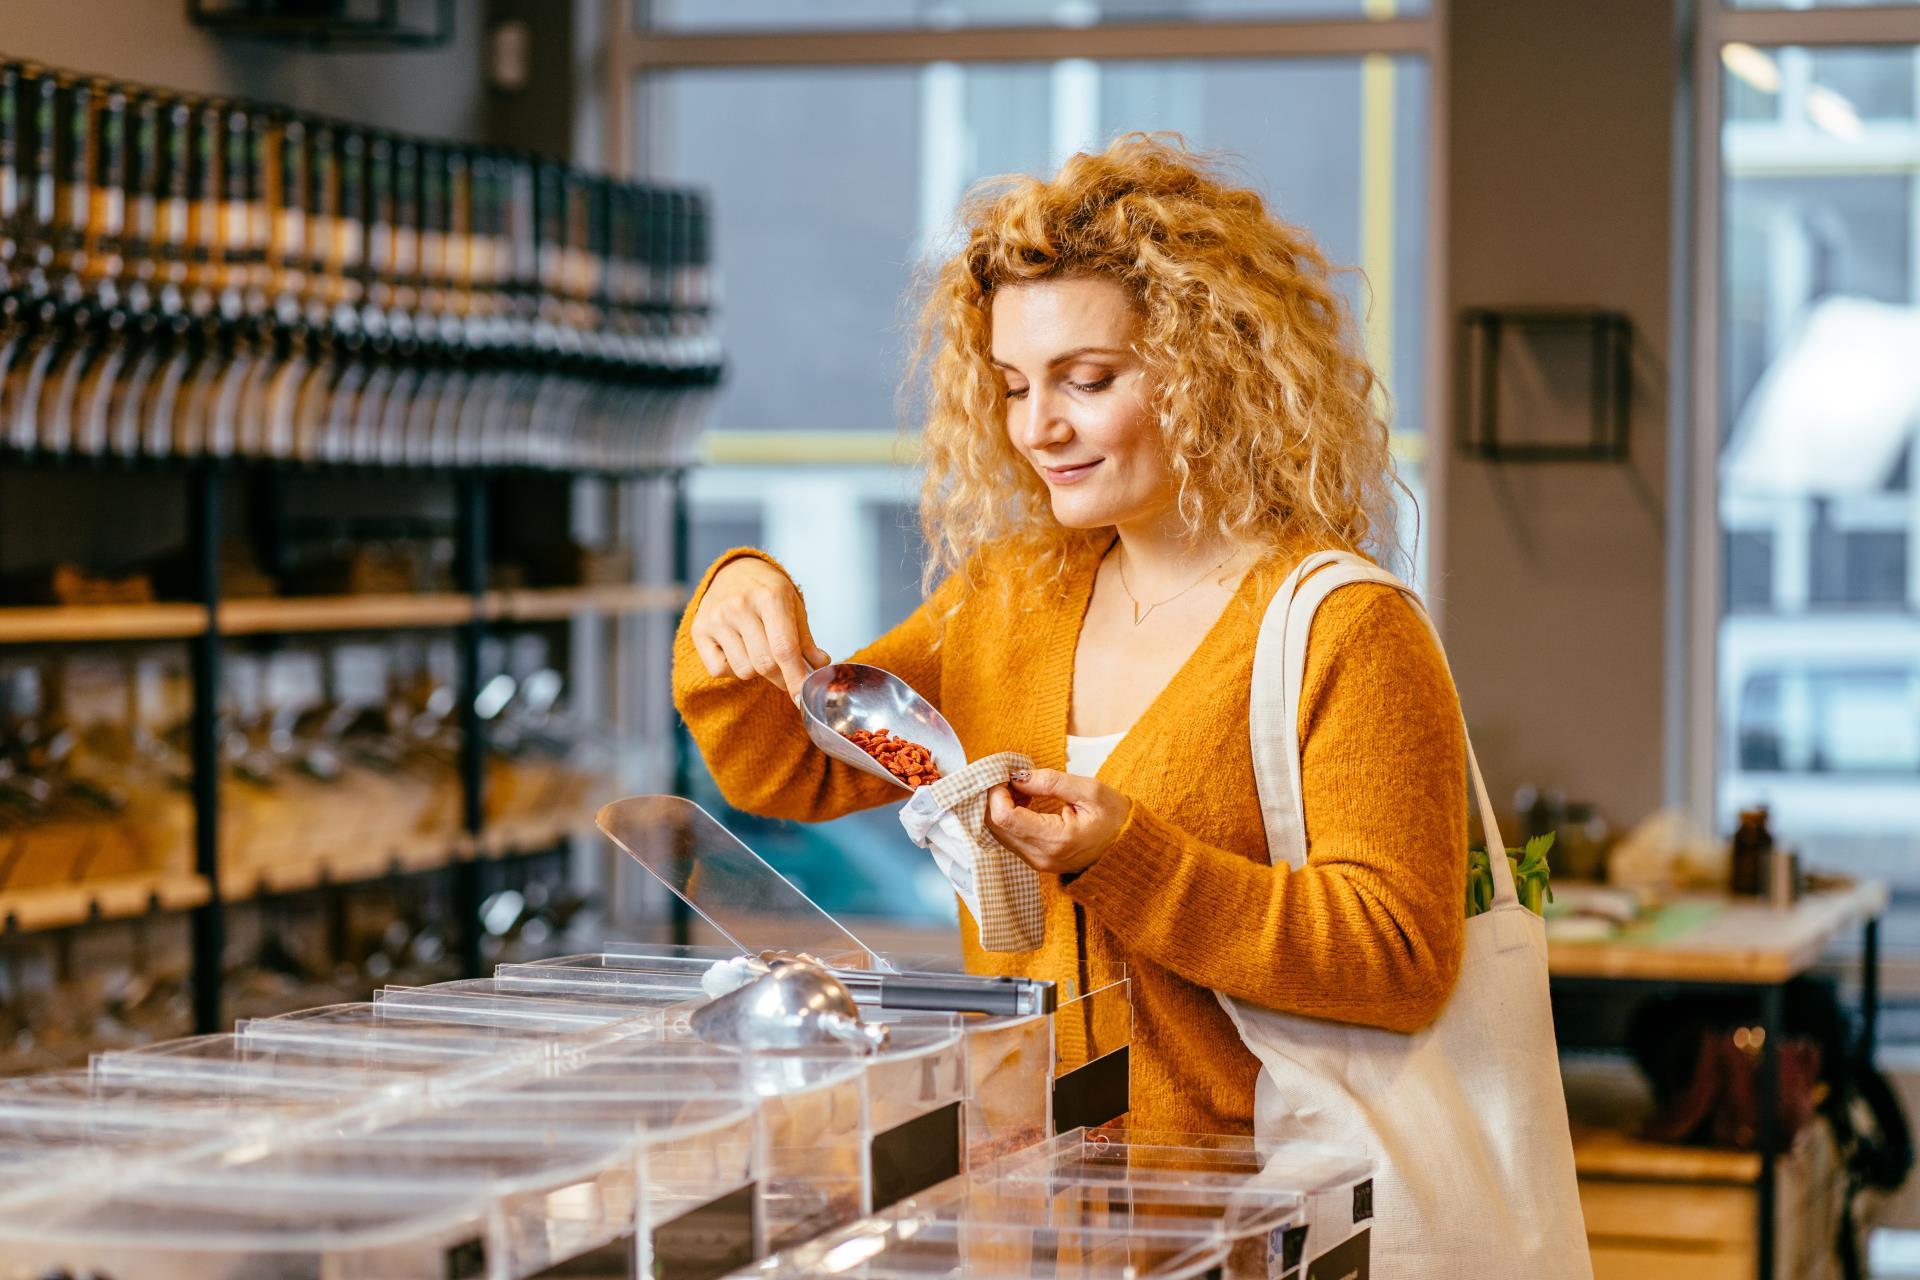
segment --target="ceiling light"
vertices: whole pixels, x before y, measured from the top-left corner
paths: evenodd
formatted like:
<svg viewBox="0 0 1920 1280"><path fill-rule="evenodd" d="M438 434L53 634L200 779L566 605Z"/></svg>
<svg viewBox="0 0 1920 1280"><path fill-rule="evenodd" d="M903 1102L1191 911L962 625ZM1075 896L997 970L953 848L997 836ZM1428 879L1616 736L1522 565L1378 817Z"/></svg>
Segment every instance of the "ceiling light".
<svg viewBox="0 0 1920 1280"><path fill-rule="evenodd" d="M1780 70L1777 63L1771 55L1749 44L1735 42L1724 45L1721 50L1722 63L1730 73L1759 91L1767 93L1778 93L1781 82Z"/></svg>

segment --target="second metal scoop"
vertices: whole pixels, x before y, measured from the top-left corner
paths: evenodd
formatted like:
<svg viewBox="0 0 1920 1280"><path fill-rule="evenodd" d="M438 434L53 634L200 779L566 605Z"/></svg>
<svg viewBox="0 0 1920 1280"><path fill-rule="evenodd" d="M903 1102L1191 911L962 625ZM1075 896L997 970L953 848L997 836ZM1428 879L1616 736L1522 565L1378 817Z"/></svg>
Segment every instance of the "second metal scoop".
<svg viewBox="0 0 1920 1280"><path fill-rule="evenodd" d="M883 1024L863 1022L849 989L824 967L803 961L779 961L763 976L694 1010L690 1019L691 1030L705 1042L763 1051L800 1050L840 1044L867 1054L886 1048L889 1029Z"/></svg>
<svg viewBox="0 0 1920 1280"><path fill-rule="evenodd" d="M897 676L877 667L854 663L840 663L817 668L806 679L795 697L811 740L828 755L911 790L873 758L843 735L856 729L889 730L893 736L926 746L942 774L958 773L968 765L965 753L954 731L938 710Z"/></svg>

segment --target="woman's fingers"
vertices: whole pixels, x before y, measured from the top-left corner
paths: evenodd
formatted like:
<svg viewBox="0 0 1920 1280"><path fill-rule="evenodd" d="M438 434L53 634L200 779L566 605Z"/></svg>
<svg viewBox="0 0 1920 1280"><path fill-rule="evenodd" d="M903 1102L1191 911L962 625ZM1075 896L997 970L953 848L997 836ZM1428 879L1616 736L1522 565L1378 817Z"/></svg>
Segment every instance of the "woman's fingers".
<svg viewBox="0 0 1920 1280"><path fill-rule="evenodd" d="M1083 804L1093 800L1100 785L1096 779L1074 775L1059 770L1047 769L1034 769L1024 777L1011 778L1010 787L1028 797L1053 797L1070 804Z"/></svg>
<svg viewBox="0 0 1920 1280"><path fill-rule="evenodd" d="M693 636L695 650L709 675L717 678L726 673L729 668L725 651L718 641L703 629L696 627Z"/></svg>
<svg viewBox="0 0 1920 1280"><path fill-rule="evenodd" d="M803 651L810 666L816 669L830 664L831 659L826 651L817 645L812 636L806 620L803 605L795 604L800 617L800 628Z"/></svg>
<svg viewBox="0 0 1920 1280"><path fill-rule="evenodd" d="M713 640L721 650L727 666L735 677L741 679L753 679L756 673L744 640L737 631L730 628L717 628Z"/></svg>
<svg viewBox="0 0 1920 1280"><path fill-rule="evenodd" d="M1005 786L996 786L989 794L987 818L996 835L1004 835L1017 842L1029 844L1058 838L1066 826L1066 819L1060 814L1043 814L1017 804Z"/></svg>
<svg viewBox="0 0 1920 1280"><path fill-rule="evenodd" d="M800 686L812 669L806 660L799 626L794 616L800 606L795 598L791 608L783 607L786 602L773 602L764 607L760 616L770 657L776 665L788 693L797 693Z"/></svg>
<svg viewBox="0 0 1920 1280"><path fill-rule="evenodd" d="M765 623L758 613L751 613L739 620L738 629L751 666L750 674L758 675L786 691L787 684L767 634Z"/></svg>

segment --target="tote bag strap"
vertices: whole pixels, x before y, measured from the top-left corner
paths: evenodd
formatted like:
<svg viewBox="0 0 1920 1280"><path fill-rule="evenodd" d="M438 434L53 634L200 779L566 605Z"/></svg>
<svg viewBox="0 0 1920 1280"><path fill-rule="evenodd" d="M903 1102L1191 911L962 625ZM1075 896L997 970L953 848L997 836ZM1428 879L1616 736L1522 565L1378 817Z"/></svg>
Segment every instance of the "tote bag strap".
<svg viewBox="0 0 1920 1280"><path fill-rule="evenodd" d="M1256 641L1251 694L1251 742L1254 770L1272 865L1305 866L1307 847L1303 816L1299 714L1312 621L1320 605L1335 589L1361 582L1375 582L1400 591L1426 625L1446 665L1438 633L1417 594L1398 578L1359 556L1339 551L1322 551L1305 558L1274 593ZM1472 788L1489 850L1505 850L1494 809L1470 738L1465 745ZM1517 890L1507 857L1489 857L1494 881L1494 907L1518 904Z"/></svg>

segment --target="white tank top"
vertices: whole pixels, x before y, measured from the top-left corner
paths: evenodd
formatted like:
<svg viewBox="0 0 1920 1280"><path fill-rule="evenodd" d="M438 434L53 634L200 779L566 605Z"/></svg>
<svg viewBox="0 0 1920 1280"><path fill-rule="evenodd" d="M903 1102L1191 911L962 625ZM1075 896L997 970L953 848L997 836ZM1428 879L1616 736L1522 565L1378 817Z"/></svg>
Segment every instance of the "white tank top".
<svg viewBox="0 0 1920 1280"><path fill-rule="evenodd" d="M1126 730L1113 734L1097 736L1067 735L1067 764L1066 773L1090 777L1095 775L1114 749L1125 736Z"/></svg>

